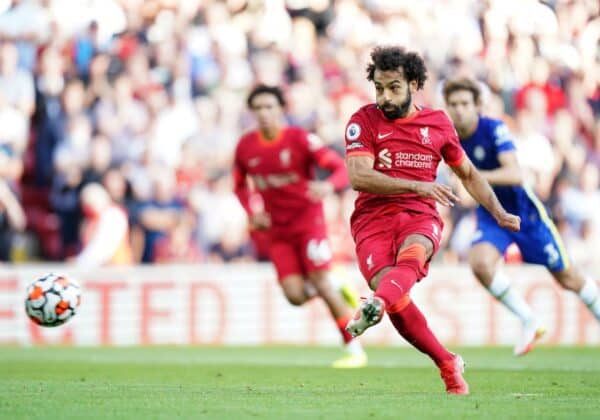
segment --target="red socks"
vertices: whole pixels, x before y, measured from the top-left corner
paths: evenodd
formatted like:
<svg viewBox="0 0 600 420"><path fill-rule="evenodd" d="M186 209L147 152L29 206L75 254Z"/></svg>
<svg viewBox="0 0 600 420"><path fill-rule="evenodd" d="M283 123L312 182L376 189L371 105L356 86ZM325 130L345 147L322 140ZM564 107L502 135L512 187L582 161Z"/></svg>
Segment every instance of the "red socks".
<svg viewBox="0 0 600 420"><path fill-rule="evenodd" d="M404 308L396 312L390 312L388 309L388 315L392 323L396 329L405 340L420 351L430 356L433 361L439 366L442 362L452 359L453 355L440 343L429 328L426 319L414 303L408 299L408 302Z"/></svg>
<svg viewBox="0 0 600 420"><path fill-rule="evenodd" d="M353 336L344 329L350 320L350 316L343 316L341 317L336 319L336 323L341 334L343 338L345 344L353 340Z"/></svg>
<svg viewBox="0 0 600 420"><path fill-rule="evenodd" d="M405 298L409 293L412 287L416 282L417 278L413 270L406 267L394 267L383 276L375 293L375 295L383 300L388 308L392 306L397 302Z"/></svg>
<svg viewBox="0 0 600 420"><path fill-rule="evenodd" d="M375 295L383 300L386 305L386 311L392 323L403 338L420 351L430 356L437 365L447 360L452 359L453 355L444 348L429 328L426 319L409 297L409 292L417 280L421 278L426 261L426 248L420 244L412 244L400 252L397 258L396 266L383 276L376 291Z"/></svg>
<svg viewBox="0 0 600 420"><path fill-rule="evenodd" d="M383 300L388 308L409 293L412 287L421 276L422 270L426 262L426 249L422 244L415 243L402 250L398 255L396 261L396 265L382 277L377 289L375 295Z"/></svg>

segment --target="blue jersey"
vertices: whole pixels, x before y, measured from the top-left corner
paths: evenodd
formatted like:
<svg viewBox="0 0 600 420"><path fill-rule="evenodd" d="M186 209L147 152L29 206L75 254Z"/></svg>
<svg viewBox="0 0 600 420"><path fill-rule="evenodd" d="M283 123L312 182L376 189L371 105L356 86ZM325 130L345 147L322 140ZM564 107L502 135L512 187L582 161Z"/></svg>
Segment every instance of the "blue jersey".
<svg viewBox="0 0 600 420"><path fill-rule="evenodd" d="M515 152L516 148L510 136L508 128L502 121L481 116L475 131L470 137L461 139L461 144L470 159L477 168L483 170L492 170L500 168L499 155L504 152ZM493 186L493 189L503 207L509 212L523 218L534 206L530 198L530 194L521 186ZM478 216L490 216L486 209L479 205L478 212Z"/></svg>
<svg viewBox="0 0 600 420"><path fill-rule="evenodd" d="M510 213L520 216L521 220L521 231L513 233L499 227L495 220L487 210L480 205L477 209L477 217L478 221L477 230L473 243L487 242L492 244L503 254L508 246L513 242L518 245L525 262L544 265L552 271L560 271L568 266L568 260L561 240L554 225L541 202L527 187L518 185L514 186L493 186L494 191L503 207ZM470 137L461 139L461 144L476 168L483 170L492 170L500 168L499 155L505 152L515 152L516 148L510 136L508 128L502 121L480 116L476 130Z"/></svg>

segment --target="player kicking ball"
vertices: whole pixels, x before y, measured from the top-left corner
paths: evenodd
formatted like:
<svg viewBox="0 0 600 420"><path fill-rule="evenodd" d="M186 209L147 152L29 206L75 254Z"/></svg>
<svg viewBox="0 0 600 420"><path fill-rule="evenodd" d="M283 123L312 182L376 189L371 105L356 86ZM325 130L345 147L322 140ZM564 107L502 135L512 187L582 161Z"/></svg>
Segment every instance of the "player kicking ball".
<svg viewBox="0 0 600 420"><path fill-rule="evenodd" d="M351 219L351 226L360 270L375 294L363 302L346 329L354 336L359 336L368 328L380 322L385 311L400 335L409 343L430 357L438 367L448 394L469 394L469 387L463 377L464 363L461 357L448 351L438 340L429 328L425 318L410 297L411 288L427 274L430 259L439 247L443 225L436 208L436 202L450 207L458 199L449 187L434 182L438 165L442 159L453 169L472 196L485 207L500 225L512 231L519 231L520 217L507 213L500 204L491 188L466 156L451 122L443 111L420 108L413 103L412 96L423 87L427 76L425 65L421 57L400 47L376 47L371 54L372 61L367 68L367 79L375 84L376 104L365 105L351 117L346 130L346 158L350 181L354 189L360 192Z"/></svg>
<svg viewBox="0 0 600 420"><path fill-rule="evenodd" d="M498 225L486 208L477 208L477 230L469 256L469 262L475 276L488 291L520 319L523 327L521 335L514 348L514 354L519 356L528 353L545 331L522 296L511 287L509 279L497 267L508 246L514 242L519 246L524 262L545 266L561 286L576 293L597 319L600 320L600 302L597 284L593 280L585 278L570 266L560 236L542 204L529 188L525 187L517 159L515 146L503 122L479 115L481 91L476 81L464 78L445 81L443 92L448 111L460 138L462 146L482 175L492 186L500 202L509 212L519 215L522 221L520 232L511 232Z"/></svg>
<svg viewBox="0 0 600 420"><path fill-rule="evenodd" d="M249 216L250 225L256 229L265 229L268 233L270 259L275 266L280 284L287 299L292 305L301 305L316 296L320 296L328 307L339 329L345 344L346 355L333 363L334 368L356 368L366 366L367 357L359 342L344 329L351 316L351 310L344 301L341 294L332 285L330 270L332 255L328 240L323 210L322 199L329 194L348 185L348 179L343 160L336 152L324 146L319 138L297 127L283 125L285 101L281 89L259 84L249 95L246 103L258 121L258 130L246 134L240 139L236 149L234 167L235 193ZM329 170L332 174L324 181L314 181L314 170L316 166ZM263 210L251 204L251 196L255 190L262 199ZM349 290L340 290L349 298Z"/></svg>

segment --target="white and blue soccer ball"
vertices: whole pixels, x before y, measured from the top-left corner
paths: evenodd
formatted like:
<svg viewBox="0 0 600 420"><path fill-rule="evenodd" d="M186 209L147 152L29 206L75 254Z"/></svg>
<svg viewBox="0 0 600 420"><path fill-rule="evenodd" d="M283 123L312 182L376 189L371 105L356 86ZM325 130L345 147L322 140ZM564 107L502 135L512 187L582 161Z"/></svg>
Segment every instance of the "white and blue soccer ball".
<svg viewBox="0 0 600 420"><path fill-rule="evenodd" d="M64 324L76 314L81 302L81 290L78 284L73 280L65 276L50 273L36 280L28 286L25 302L25 309L27 314L32 321L41 326L48 327L54 327Z"/></svg>

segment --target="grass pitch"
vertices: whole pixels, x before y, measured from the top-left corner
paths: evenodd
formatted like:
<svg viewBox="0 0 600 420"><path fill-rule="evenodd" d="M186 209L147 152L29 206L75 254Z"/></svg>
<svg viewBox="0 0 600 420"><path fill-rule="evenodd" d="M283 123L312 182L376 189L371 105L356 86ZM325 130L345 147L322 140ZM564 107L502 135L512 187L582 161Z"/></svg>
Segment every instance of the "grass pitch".
<svg viewBox="0 0 600 420"><path fill-rule="evenodd" d="M478 348L456 349L465 359L472 396L452 397L446 395L438 372L427 358L411 348L369 348L370 368L342 371L329 368L328 364L340 354L338 349L285 347L253 348L158 347L154 348L6 348L0 348L0 419L156 419L192 418L229 419L417 419L421 418L454 419L600 418L600 348L539 348L524 358L514 358L508 348Z"/></svg>

